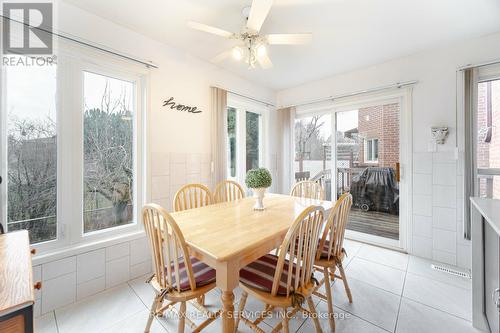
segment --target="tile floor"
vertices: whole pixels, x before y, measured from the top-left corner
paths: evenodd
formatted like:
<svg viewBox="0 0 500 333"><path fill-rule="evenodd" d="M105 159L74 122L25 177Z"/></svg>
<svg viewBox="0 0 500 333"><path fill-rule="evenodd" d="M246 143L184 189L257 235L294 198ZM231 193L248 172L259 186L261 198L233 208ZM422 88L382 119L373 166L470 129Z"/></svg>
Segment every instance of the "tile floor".
<svg viewBox="0 0 500 333"><path fill-rule="evenodd" d="M420 258L368 245L346 240L347 257L345 261L347 275L352 290L354 302L349 304L340 281L333 283L335 310L338 316L336 333L355 332L475 332L471 324L471 281L436 271L430 267L431 262ZM144 283L145 278L140 278L39 317L35 322L36 333L100 332L109 333L142 332L148 315L148 309L154 296L150 286ZM302 333L314 332L313 321L301 316L292 320L290 324L290 331ZM161 319L154 322L151 332L172 333L177 332L177 322L173 319L168 320ZM207 297L206 303L213 309L220 308L219 293L215 289ZM263 305L250 297L246 310L262 310ZM204 332L220 332L221 323L219 319L210 325ZM263 328L267 331L271 331L271 325L276 325L278 318L265 319ZM316 298L318 312L327 313L326 303ZM328 320L321 320L323 331L329 333ZM248 328L241 324L238 332L251 332ZM236 294L236 302L241 294L238 290Z"/></svg>

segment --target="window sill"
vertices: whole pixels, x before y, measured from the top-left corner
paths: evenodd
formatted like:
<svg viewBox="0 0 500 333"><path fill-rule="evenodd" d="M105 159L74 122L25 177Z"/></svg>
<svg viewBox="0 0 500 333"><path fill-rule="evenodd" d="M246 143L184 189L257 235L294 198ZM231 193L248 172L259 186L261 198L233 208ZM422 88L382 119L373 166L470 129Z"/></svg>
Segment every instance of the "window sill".
<svg viewBox="0 0 500 333"><path fill-rule="evenodd" d="M45 251L34 256L32 262L33 266L34 266L76 255L125 242L145 237L145 232L142 230L119 235L120 236L111 237L81 244L72 245L68 247Z"/></svg>

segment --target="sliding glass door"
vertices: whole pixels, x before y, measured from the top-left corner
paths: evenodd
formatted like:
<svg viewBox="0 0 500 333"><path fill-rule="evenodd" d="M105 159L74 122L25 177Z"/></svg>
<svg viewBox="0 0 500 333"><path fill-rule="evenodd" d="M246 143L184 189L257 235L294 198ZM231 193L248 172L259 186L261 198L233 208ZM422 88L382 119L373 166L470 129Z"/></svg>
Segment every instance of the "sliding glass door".
<svg viewBox="0 0 500 333"><path fill-rule="evenodd" d="M353 205L347 226L347 237L373 243L402 248L406 247L407 220L409 215L407 211L409 195L409 182L400 177L403 164L408 171L411 167L410 158L410 137L401 133L411 133L400 129L409 129L409 122L402 112L408 98L406 92L397 91L390 95L370 99L366 98L355 100L349 103L335 105L329 109L318 112L298 112L295 123L295 142L294 181L309 180L319 182L325 190L327 200L335 200L344 193L349 192L353 197Z"/></svg>
<svg viewBox="0 0 500 333"><path fill-rule="evenodd" d="M396 244L399 240L400 234L399 204L400 198L399 186L400 178L400 102L378 103L368 106L356 107L351 110L335 112L336 120L335 150L336 164L336 191L337 197L348 191L353 197L353 205L347 226L352 235L356 235L362 238L376 240L380 243Z"/></svg>

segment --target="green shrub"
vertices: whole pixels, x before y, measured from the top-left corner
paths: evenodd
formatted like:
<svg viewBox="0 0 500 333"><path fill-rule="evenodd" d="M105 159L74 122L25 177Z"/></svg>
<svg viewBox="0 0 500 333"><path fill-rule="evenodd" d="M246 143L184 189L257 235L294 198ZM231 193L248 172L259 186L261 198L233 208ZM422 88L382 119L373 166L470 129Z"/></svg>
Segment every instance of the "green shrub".
<svg viewBox="0 0 500 333"><path fill-rule="evenodd" d="M259 168L257 169L252 169L247 172L245 182L248 188L267 188L271 186L272 182L272 177L269 171L265 168Z"/></svg>

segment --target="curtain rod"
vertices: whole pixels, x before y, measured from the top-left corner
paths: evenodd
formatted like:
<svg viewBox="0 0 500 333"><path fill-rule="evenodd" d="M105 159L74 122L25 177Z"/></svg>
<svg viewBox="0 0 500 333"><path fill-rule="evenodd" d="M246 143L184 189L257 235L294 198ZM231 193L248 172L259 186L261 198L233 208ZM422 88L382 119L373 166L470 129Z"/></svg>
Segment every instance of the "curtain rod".
<svg viewBox="0 0 500 333"><path fill-rule="evenodd" d="M276 107L275 105L269 102L263 101L253 97L249 96L236 92L226 89L225 88L213 85L212 87L213 87L225 90L226 91L231 94L245 98L271 107Z"/></svg>
<svg viewBox="0 0 500 333"><path fill-rule="evenodd" d="M489 65L500 64L500 59L496 59L491 61L483 62L475 64L468 64L464 66L459 67L457 70L460 71L466 70L472 68L480 67L484 67Z"/></svg>
<svg viewBox="0 0 500 333"><path fill-rule="evenodd" d="M41 31L72 42L95 49L103 52L117 56L122 58L128 60L145 65L146 67L159 68L157 65L150 61L142 60L134 57L99 45L93 44L77 37L70 36L65 34L59 33L53 31L38 27L33 27L26 23L13 19L2 14L0 17L22 24L31 28L32 29L36 29Z"/></svg>
<svg viewBox="0 0 500 333"><path fill-rule="evenodd" d="M374 92L381 91L393 88L400 88L418 83L417 79L412 81L399 82L397 83L388 85L375 88L358 91L351 93L344 94L322 98L318 99L297 104L294 104L286 106L280 106L280 108L296 107L309 105L318 103L326 101L333 101L339 99L360 95Z"/></svg>

